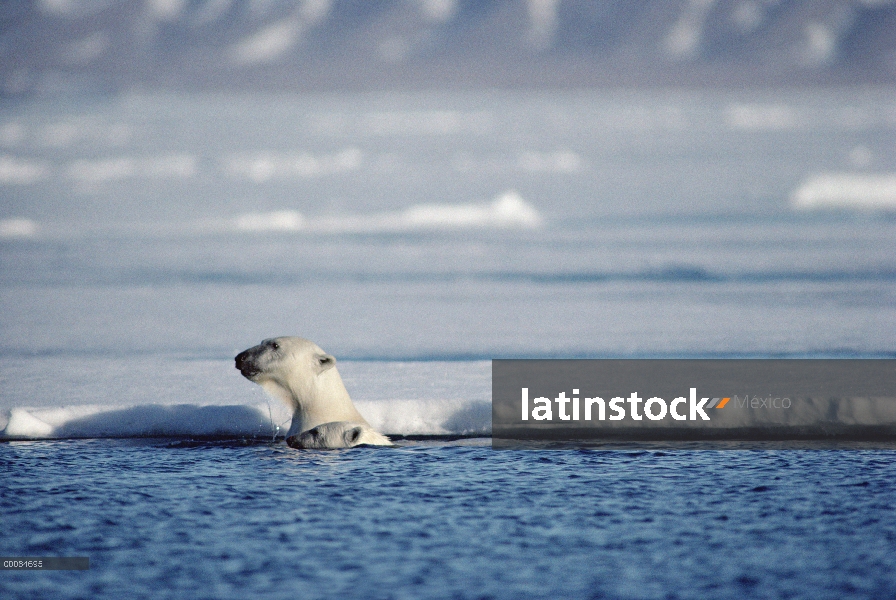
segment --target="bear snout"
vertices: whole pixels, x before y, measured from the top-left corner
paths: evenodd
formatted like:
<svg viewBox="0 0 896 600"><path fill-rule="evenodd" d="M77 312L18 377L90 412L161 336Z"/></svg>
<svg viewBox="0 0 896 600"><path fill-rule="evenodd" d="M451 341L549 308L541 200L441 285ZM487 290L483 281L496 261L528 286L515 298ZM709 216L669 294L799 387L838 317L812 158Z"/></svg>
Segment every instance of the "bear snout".
<svg viewBox="0 0 896 600"><path fill-rule="evenodd" d="M238 354L235 358L235 366L241 373L245 377L250 378L255 375L257 375L260 371L252 361L248 349Z"/></svg>

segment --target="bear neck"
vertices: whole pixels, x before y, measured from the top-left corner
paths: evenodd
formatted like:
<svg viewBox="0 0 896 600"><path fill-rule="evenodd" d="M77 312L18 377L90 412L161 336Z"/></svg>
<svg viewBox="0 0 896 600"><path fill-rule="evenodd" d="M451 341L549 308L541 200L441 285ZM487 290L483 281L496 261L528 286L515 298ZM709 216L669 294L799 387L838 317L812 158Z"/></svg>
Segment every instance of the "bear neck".
<svg viewBox="0 0 896 600"><path fill-rule="evenodd" d="M336 368L332 367L312 379L292 377L286 383L293 410L292 423L288 435L298 434L322 424L337 421L349 421L367 425L367 423L356 409L346 389Z"/></svg>

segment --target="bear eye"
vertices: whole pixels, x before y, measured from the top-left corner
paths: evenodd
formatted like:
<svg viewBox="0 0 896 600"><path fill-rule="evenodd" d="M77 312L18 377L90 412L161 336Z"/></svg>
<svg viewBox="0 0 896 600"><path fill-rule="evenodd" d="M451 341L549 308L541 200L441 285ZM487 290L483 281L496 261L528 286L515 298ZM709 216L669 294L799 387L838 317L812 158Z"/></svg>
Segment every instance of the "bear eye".
<svg viewBox="0 0 896 600"><path fill-rule="evenodd" d="M272 349L275 350L279 350L280 346L278 343L274 342L272 342L271 345Z"/></svg>

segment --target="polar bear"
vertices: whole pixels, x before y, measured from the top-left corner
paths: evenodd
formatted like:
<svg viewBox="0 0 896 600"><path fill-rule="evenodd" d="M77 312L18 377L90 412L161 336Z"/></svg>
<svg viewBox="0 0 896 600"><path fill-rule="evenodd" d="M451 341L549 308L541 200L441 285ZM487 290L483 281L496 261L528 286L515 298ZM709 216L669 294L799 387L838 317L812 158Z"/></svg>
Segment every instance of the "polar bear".
<svg viewBox="0 0 896 600"><path fill-rule="evenodd" d="M297 337L278 337L263 341L258 345L239 353L235 358L235 365L244 377L258 384L270 394L286 403L293 411L292 423L286 437L296 436L321 425L328 424L324 438L337 440L339 447L347 447L343 438L336 434L338 428L332 423L342 422L341 431L351 437L353 428L360 426L362 430L357 439L365 439L352 445L364 444L389 445L389 439L374 431L356 409L352 402L336 367L336 358L324 352L315 342Z"/></svg>
<svg viewBox="0 0 896 600"><path fill-rule="evenodd" d="M319 425L301 433L287 438L286 442L290 447L308 449L324 449L349 448L361 445L392 445L389 438L375 431L366 424L340 421Z"/></svg>

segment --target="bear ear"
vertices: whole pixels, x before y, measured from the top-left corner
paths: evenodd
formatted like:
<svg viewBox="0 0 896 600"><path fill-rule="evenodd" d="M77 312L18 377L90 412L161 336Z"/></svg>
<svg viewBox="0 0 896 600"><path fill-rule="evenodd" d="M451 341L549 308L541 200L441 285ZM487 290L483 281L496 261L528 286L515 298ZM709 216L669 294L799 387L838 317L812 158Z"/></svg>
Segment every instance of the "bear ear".
<svg viewBox="0 0 896 600"><path fill-rule="evenodd" d="M363 430L361 427L355 427L348 431L346 436L349 443L353 444L357 443L362 434Z"/></svg>
<svg viewBox="0 0 896 600"><path fill-rule="evenodd" d="M321 373L335 366L337 360L332 355L324 354L317 354L315 358L318 368L318 373Z"/></svg>

